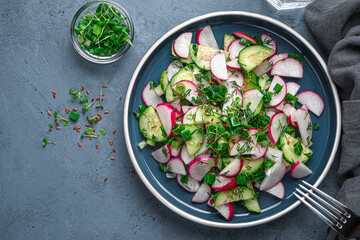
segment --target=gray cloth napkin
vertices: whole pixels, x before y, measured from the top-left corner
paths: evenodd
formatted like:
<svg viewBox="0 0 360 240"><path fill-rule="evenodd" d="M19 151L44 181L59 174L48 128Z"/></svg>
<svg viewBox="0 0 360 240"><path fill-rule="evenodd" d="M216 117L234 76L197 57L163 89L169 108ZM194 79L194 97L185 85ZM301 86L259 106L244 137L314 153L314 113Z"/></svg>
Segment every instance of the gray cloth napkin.
<svg viewBox="0 0 360 240"><path fill-rule="evenodd" d="M341 100L342 110L342 131L340 151L340 166L338 172L338 177L341 185L342 185L337 197L343 203L353 210L356 214L360 215L360 0L316 0L308 6L305 12L305 21L313 34L328 56L328 66L329 72L338 89ZM328 234L328 239L342 239L332 229Z"/></svg>

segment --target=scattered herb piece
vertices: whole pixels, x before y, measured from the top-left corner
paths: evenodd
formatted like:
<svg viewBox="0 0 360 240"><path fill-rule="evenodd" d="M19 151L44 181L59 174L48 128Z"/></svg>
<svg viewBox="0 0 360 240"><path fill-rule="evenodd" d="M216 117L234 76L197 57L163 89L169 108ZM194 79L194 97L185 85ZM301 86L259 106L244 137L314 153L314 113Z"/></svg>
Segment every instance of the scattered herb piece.
<svg viewBox="0 0 360 240"><path fill-rule="evenodd" d="M294 153L299 156L300 156L303 150L303 149L302 145L300 141L298 141L298 142L294 144Z"/></svg>
<svg viewBox="0 0 360 240"><path fill-rule="evenodd" d="M69 116L69 120L70 119L75 122L77 121L80 115L80 114L74 111L71 111Z"/></svg>
<svg viewBox="0 0 360 240"><path fill-rule="evenodd" d="M55 142L51 141L47 140L49 139L43 138L42 143L43 141L43 147L44 147L48 144L57 144Z"/></svg>
<svg viewBox="0 0 360 240"><path fill-rule="evenodd" d="M277 83L274 88L274 90L277 94L278 93L282 90L283 86Z"/></svg>

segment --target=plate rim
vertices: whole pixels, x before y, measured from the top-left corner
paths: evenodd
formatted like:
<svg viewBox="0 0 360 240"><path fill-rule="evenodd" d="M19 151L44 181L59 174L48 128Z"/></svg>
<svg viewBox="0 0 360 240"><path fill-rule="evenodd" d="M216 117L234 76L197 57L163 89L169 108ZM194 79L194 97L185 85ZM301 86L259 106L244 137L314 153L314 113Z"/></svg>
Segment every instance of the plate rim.
<svg viewBox="0 0 360 240"><path fill-rule="evenodd" d="M126 95L124 106L123 120L125 140L129 155L137 173L142 181L150 192L163 204L171 210L183 217L194 222L211 227L226 228L241 228L255 226L274 220L288 213L300 205L300 200L297 201L283 210L273 215L257 220L248 222L236 223L223 223L207 220L190 214L174 205L163 197L152 185L147 179L141 169L135 157L131 144L128 126L129 105L133 88L137 77L144 64L157 47L170 36L181 29L193 23L213 17L219 17L229 15L235 15L255 18L269 22L282 28L300 40L312 53L319 62L329 80L330 85L333 92L335 103L337 125L333 148L331 152L330 157L323 171L314 184L315 187L318 187L327 174L333 162L339 145L341 130L341 111L340 102L336 87L329 74L326 64L320 55L308 41L292 28L277 20L261 14L242 11L219 11L198 16L190 19L172 28L153 44L143 57L137 66L131 78Z"/></svg>

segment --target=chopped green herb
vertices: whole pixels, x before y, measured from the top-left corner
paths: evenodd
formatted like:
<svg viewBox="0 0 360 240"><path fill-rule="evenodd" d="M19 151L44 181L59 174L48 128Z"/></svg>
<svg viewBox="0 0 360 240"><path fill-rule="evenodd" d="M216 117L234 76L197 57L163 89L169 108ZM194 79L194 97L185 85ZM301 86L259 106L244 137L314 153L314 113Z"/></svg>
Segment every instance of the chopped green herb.
<svg viewBox="0 0 360 240"><path fill-rule="evenodd" d="M264 161L263 165L265 166L263 167L270 168L275 164L271 161L267 161L269 160L265 161Z"/></svg>
<svg viewBox="0 0 360 240"><path fill-rule="evenodd" d="M294 144L294 153L299 156L300 156L303 150L303 149L302 145L300 141L298 141L298 142Z"/></svg>
<svg viewBox="0 0 360 240"><path fill-rule="evenodd" d="M316 122L313 127L313 131L314 130L318 131L320 128L320 127L319 123Z"/></svg>
<svg viewBox="0 0 360 240"><path fill-rule="evenodd" d="M282 90L283 86L277 83L274 88L274 90L277 94L278 93Z"/></svg>
<svg viewBox="0 0 360 240"><path fill-rule="evenodd" d="M79 113L72 110L70 113L69 118L70 119L75 122L77 121L80 115Z"/></svg>

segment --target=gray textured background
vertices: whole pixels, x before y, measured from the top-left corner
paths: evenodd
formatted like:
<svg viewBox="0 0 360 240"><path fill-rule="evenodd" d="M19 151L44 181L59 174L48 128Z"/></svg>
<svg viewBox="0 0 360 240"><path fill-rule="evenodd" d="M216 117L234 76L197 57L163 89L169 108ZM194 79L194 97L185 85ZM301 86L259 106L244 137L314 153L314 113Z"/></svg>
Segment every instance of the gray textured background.
<svg viewBox="0 0 360 240"><path fill-rule="evenodd" d="M132 16L135 27L134 45L121 60L109 65L96 65L85 60L74 50L69 36L70 22L77 9L86 2L69 0L59 1L10 1L0 0L0 45L1 54L0 71L0 239L223 239L325 239L326 226L302 205L289 214L268 224L246 229L219 229L202 226L184 219L169 210L153 197L137 176L130 175L133 169L125 145L122 128L123 99L133 71L144 54L158 38L175 26L193 17L210 12L225 10L239 10L260 13L277 19L292 27L319 49L303 20L304 10L278 12L264 0L222 1L153 1L125 0L120 2ZM54 119L46 114L47 109L64 113L65 107L80 107L68 94L69 88L79 88L84 84L94 97L104 83L110 85L105 91L104 107L111 112L98 125L109 132L99 140L84 139L82 148L77 147L78 135L70 126L48 133L47 126ZM338 188L335 177L336 162L320 187L334 196ZM57 143L43 148L41 141L44 136ZM108 142L111 138L117 151L114 155ZM83 116L77 125L84 127L85 120ZM52 99L52 89L57 91L56 99ZM116 156L116 161L110 161L109 156ZM108 176L109 182L102 182ZM94 148L98 141L99 149ZM117 130L115 136L110 132Z"/></svg>

